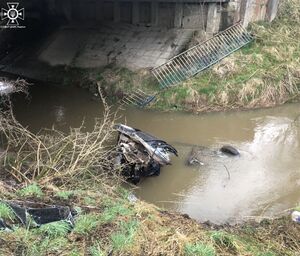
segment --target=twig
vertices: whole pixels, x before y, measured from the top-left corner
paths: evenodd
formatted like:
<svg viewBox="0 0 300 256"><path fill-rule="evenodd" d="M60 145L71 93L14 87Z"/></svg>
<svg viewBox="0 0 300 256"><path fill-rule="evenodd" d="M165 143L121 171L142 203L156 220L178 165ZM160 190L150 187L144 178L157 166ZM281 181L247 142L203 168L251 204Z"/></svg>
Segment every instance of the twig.
<svg viewBox="0 0 300 256"><path fill-rule="evenodd" d="M230 172L229 171L225 164L222 165L224 166L226 171L228 175L228 178L230 181L231 177Z"/></svg>

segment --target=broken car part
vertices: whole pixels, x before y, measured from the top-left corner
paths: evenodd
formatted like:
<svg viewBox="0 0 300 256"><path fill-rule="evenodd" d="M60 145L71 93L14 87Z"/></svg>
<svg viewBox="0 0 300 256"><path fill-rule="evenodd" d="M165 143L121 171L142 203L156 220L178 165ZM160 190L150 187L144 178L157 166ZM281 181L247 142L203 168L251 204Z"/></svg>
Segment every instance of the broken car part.
<svg viewBox="0 0 300 256"><path fill-rule="evenodd" d="M8 202L2 201L2 203L6 204L13 212L18 221L22 224L26 226L30 225L33 220L37 227L41 225L62 220L68 222L72 227L74 224L74 219L76 212L72 210L67 206L58 206L44 207L44 205L39 205L39 208L34 208L25 205L30 205L30 203L25 203L21 205L14 202ZM9 225L5 221L0 218L0 229L10 229Z"/></svg>
<svg viewBox="0 0 300 256"><path fill-rule="evenodd" d="M178 152L175 148L164 141L157 138L149 134L128 126L122 124L118 124L113 127L119 132L119 136L117 144L119 152L116 158L116 165L124 165L123 171L123 175L125 176L134 183L137 183L140 179L140 177L144 177L156 175L160 175L160 167L166 165L171 165L171 160L170 156L173 154L178 156Z"/></svg>

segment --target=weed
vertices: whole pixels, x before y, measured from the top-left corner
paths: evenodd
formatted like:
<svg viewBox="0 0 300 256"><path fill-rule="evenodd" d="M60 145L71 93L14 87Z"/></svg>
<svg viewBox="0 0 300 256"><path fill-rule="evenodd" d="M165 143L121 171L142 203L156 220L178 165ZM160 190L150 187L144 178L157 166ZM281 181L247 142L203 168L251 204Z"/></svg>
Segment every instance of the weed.
<svg viewBox="0 0 300 256"><path fill-rule="evenodd" d="M68 245L68 240L65 238L60 237L60 238L51 239L48 237L46 237L41 240L37 240L28 248L28 252L27 255L34 256L46 255L55 254L53 253L57 254L64 248Z"/></svg>
<svg viewBox="0 0 300 256"><path fill-rule="evenodd" d="M137 220L132 220L128 222L121 222L121 230L127 234L128 234L128 237L132 238L137 229L139 224Z"/></svg>
<svg viewBox="0 0 300 256"><path fill-rule="evenodd" d="M56 193L56 196L64 200L67 200L74 195L74 191L60 191Z"/></svg>
<svg viewBox="0 0 300 256"><path fill-rule="evenodd" d="M261 252L254 255L257 256L275 256L278 255L272 252Z"/></svg>
<svg viewBox="0 0 300 256"><path fill-rule="evenodd" d="M6 204L2 202L0 202L0 219L13 221L15 219L15 215L12 209Z"/></svg>
<svg viewBox="0 0 300 256"><path fill-rule="evenodd" d="M295 211L299 211L300 213L300 205L296 206L294 209Z"/></svg>
<svg viewBox="0 0 300 256"><path fill-rule="evenodd" d="M81 215L83 212L82 208L78 206L75 206L74 209L77 215Z"/></svg>
<svg viewBox="0 0 300 256"><path fill-rule="evenodd" d="M82 254L79 250L78 248L74 248L68 255L69 256L81 256Z"/></svg>
<svg viewBox="0 0 300 256"><path fill-rule="evenodd" d="M111 235L112 247L113 245L114 250L119 251L123 249L131 243L131 242L127 236L126 235L126 234L118 232Z"/></svg>
<svg viewBox="0 0 300 256"><path fill-rule="evenodd" d="M119 251L124 249L131 245L133 243L133 239L135 235L138 226L138 222L134 220L133 221L125 222L121 222L120 227L121 225L121 230L118 232L112 234L111 237L112 245L114 249L114 250Z"/></svg>
<svg viewBox="0 0 300 256"><path fill-rule="evenodd" d="M96 205L97 201L95 200L97 199L87 196L82 199L84 199L84 203L87 205Z"/></svg>
<svg viewBox="0 0 300 256"><path fill-rule="evenodd" d="M34 239L35 235L34 233L30 231L26 228L22 227L16 227L13 231L13 235L15 238L15 239L20 241L22 240L26 242L27 241Z"/></svg>
<svg viewBox="0 0 300 256"><path fill-rule="evenodd" d="M41 189L36 183L33 183L22 189L18 191L17 190L17 195L21 196L22 197L35 197L39 198L44 196L44 194Z"/></svg>
<svg viewBox="0 0 300 256"><path fill-rule="evenodd" d="M99 216L95 214L84 214L79 216L78 216L75 222L74 232L81 235L85 235L89 233L97 227L100 223Z"/></svg>
<svg viewBox="0 0 300 256"><path fill-rule="evenodd" d="M110 207L106 207L103 213L102 214L101 219L106 223L112 222L117 216L130 216L134 213L133 210L126 206L125 204L121 203L116 203L116 204Z"/></svg>
<svg viewBox="0 0 300 256"><path fill-rule="evenodd" d="M225 232L221 231L216 231L211 233L211 238L213 241L213 242L222 247L224 247L230 250L235 251L236 251L238 247L233 237L229 235Z"/></svg>
<svg viewBox="0 0 300 256"><path fill-rule="evenodd" d="M213 94L217 91L217 87L209 86L211 87L203 87L199 89L199 92L202 94L206 94L208 95Z"/></svg>
<svg viewBox="0 0 300 256"><path fill-rule="evenodd" d="M42 225L37 231L39 234L43 234L51 238L62 237L66 236L70 230L70 225L65 221L56 221L58 222L54 222Z"/></svg>
<svg viewBox="0 0 300 256"><path fill-rule="evenodd" d="M117 189L117 191L121 198L126 199L124 200L128 200L128 198L130 194L129 190L126 189L121 186L120 185Z"/></svg>
<svg viewBox="0 0 300 256"><path fill-rule="evenodd" d="M104 256L106 255L104 251L102 249L99 243L95 243L94 245L90 247L90 252L91 256Z"/></svg>
<svg viewBox="0 0 300 256"><path fill-rule="evenodd" d="M216 254L214 249L212 246L200 243L191 244L187 243L184 248L184 252L186 256L215 256Z"/></svg>

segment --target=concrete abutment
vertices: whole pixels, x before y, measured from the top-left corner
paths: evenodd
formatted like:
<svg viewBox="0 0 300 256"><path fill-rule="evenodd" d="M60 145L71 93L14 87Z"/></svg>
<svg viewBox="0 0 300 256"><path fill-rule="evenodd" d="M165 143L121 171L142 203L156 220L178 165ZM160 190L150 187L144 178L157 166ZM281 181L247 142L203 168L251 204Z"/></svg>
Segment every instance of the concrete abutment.
<svg viewBox="0 0 300 256"><path fill-rule="evenodd" d="M63 0L59 1L45 0L50 3L53 16L62 13L66 20L81 21L87 20L92 21L110 21L118 23L125 23L142 26L148 26L174 28L205 30L210 33L215 33L241 20L245 26L254 21L271 21L276 17L279 0L104 0Z"/></svg>

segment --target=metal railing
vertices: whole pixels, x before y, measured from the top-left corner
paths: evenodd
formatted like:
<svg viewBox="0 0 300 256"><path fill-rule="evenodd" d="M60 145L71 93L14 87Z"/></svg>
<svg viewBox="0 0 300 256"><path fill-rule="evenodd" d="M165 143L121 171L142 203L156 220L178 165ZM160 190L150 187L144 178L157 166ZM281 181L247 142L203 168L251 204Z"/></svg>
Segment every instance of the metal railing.
<svg viewBox="0 0 300 256"><path fill-rule="evenodd" d="M204 42L197 45L189 49L174 57L162 65L152 69L152 73L158 81L161 88L167 88L173 86L190 78L218 62L222 59L249 43L253 40L253 37L239 22Z"/></svg>
<svg viewBox="0 0 300 256"><path fill-rule="evenodd" d="M133 92L129 95L123 98L122 103L126 105L134 105L140 107L144 107L155 99L156 95L149 95L139 89L138 89L134 92Z"/></svg>

